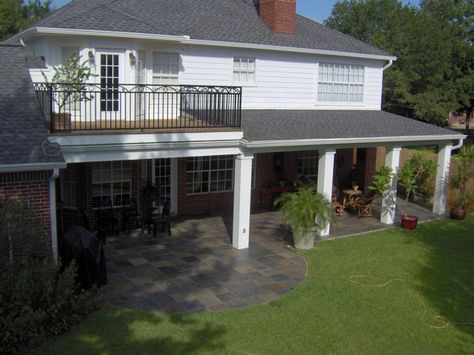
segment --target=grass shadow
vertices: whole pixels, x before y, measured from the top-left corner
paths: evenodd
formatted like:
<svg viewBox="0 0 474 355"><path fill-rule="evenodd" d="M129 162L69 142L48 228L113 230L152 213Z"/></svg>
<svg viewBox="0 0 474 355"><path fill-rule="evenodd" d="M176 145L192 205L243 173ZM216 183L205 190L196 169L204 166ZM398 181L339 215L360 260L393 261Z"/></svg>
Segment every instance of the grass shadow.
<svg viewBox="0 0 474 355"><path fill-rule="evenodd" d="M416 277L419 281L419 290L423 297L437 310L439 315L446 318L450 325L474 337L474 217L472 216L463 222L448 220L443 220L422 225L415 231L413 239L407 239L408 243L416 244L427 251L418 269Z"/></svg>

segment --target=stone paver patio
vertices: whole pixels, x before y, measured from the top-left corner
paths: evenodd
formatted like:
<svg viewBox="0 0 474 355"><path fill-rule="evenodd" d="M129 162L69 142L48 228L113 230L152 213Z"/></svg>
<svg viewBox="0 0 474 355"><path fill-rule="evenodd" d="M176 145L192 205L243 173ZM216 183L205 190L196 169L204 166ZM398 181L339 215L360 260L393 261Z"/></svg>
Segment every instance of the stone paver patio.
<svg viewBox="0 0 474 355"><path fill-rule="evenodd" d="M172 224L172 238L160 232L156 238L137 230L130 235L108 236L105 248L109 279L109 283L102 292L101 301L110 304L145 311L155 311L180 312L222 310L241 307L269 302L290 291L305 278L307 267L304 257L300 256L281 238L286 234L280 224L279 213L263 213L252 216L252 235L249 249L240 251L231 246L228 228L230 223L225 223L223 217L213 217L180 221Z"/></svg>
<svg viewBox="0 0 474 355"><path fill-rule="evenodd" d="M230 217L212 217L174 221L172 227L172 237L168 237L166 233L161 233L155 238L138 230L129 235L122 233L118 236L109 236L105 248L109 279L109 283L101 294L101 301L113 305L145 311L185 312L223 310L267 303L289 292L299 284L305 277L307 270L306 260L293 249L290 233L283 227L279 212L261 212L251 216L250 249L238 251L232 247L230 238L232 221ZM338 237L388 228L375 217L357 218L348 211L332 229L331 237ZM411 203L407 209L410 214L415 214L423 221L437 218L429 210ZM376 216L380 213L380 202L373 208Z"/></svg>

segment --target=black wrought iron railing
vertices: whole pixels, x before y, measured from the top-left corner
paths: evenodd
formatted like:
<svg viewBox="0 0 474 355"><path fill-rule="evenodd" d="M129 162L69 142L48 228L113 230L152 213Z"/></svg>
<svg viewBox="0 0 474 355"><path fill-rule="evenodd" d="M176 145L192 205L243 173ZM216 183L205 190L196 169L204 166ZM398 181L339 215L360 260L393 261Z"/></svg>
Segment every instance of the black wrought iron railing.
<svg viewBox="0 0 474 355"><path fill-rule="evenodd" d="M241 128L241 109L242 87L217 86L164 85L96 84L35 83L35 88L40 105L51 132L71 131L110 130L137 129L141 130L154 129L191 129L214 128Z"/></svg>

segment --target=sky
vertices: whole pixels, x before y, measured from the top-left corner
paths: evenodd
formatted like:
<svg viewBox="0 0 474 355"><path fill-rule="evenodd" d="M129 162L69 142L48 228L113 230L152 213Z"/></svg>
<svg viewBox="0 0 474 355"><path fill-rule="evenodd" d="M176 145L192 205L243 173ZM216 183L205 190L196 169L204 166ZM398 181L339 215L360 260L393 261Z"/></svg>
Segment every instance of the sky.
<svg viewBox="0 0 474 355"><path fill-rule="evenodd" d="M297 0L297 12L302 15L308 17L317 21L321 23L330 15L332 8L336 0ZM61 6L70 1L68 0L53 0L53 6L57 7ZM404 0L403 3L417 3L419 0Z"/></svg>

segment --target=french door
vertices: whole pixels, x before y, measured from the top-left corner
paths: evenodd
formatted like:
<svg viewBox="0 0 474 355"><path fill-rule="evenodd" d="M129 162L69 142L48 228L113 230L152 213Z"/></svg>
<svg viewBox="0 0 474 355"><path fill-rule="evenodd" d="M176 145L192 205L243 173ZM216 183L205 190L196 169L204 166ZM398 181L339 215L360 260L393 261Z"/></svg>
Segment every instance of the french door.
<svg viewBox="0 0 474 355"><path fill-rule="evenodd" d="M171 205L171 212L174 216L177 212L177 159L163 158L165 159L157 159L153 160L152 171L152 180L155 186L159 188L160 194L160 198L161 202L169 201Z"/></svg>
<svg viewBox="0 0 474 355"><path fill-rule="evenodd" d="M98 50L96 53L97 67L100 94L99 92L98 98L99 102L98 109L100 113L100 117L107 120L110 124L114 119L116 122L121 119L121 111L124 109L122 101L123 91L120 87L120 84L124 83L124 55L123 51L109 50Z"/></svg>

